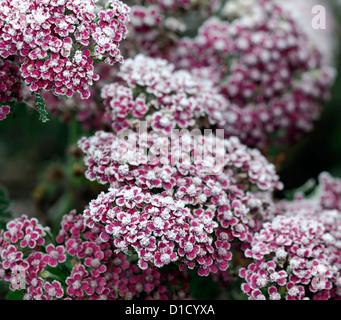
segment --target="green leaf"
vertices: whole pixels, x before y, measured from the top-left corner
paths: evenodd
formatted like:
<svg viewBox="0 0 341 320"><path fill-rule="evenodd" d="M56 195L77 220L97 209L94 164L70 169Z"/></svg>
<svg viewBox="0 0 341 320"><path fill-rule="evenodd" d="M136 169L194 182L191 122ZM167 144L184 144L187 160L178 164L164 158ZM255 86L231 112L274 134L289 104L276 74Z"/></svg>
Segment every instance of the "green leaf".
<svg viewBox="0 0 341 320"><path fill-rule="evenodd" d="M9 291L7 295L7 300L23 300L24 295L24 291L22 290L18 290L14 291Z"/></svg>

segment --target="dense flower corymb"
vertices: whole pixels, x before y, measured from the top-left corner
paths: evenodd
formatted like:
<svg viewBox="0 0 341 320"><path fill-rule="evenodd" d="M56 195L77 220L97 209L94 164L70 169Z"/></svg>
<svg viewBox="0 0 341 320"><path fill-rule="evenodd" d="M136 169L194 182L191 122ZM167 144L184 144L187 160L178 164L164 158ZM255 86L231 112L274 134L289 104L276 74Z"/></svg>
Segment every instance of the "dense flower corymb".
<svg viewBox="0 0 341 320"><path fill-rule="evenodd" d="M72 211L63 217L62 226L56 241L65 246L67 255L72 258L75 263L70 273L65 282L66 299L78 299L82 300L86 299L95 300L106 299L110 300L115 299L129 299L144 298L148 300L153 299L171 299L184 298L188 296L188 276L184 272L170 271L159 272L156 268L151 268L144 270L139 269L135 263L129 261L126 255L117 251L115 246L113 240L101 241L100 235L105 231L104 227L98 223L93 224L91 229L85 227L85 218L81 215L77 215L75 211ZM168 280L173 284L171 290L167 289ZM172 272L179 278L171 279Z"/></svg>
<svg viewBox="0 0 341 320"><path fill-rule="evenodd" d="M112 115L113 129L117 131L123 128L135 128L137 120L148 122L148 128L168 134L174 128L185 129L213 126L222 127L224 123L224 115L227 106L223 98L213 87L212 83L195 77L185 70L174 71L174 66L163 59L148 57L140 54L135 57L129 59L122 65L118 74L119 78L117 82L106 85L102 88L101 96L108 111Z"/></svg>
<svg viewBox="0 0 341 320"><path fill-rule="evenodd" d="M275 209L276 214L280 215L284 215L288 217L297 217L317 222L323 225L327 233L323 236L323 240L327 245L327 254L336 273L333 279L333 288L327 295L324 291L313 297L317 299L326 299L330 296L340 300L341 294L341 223L340 200L340 193L341 179L333 177L328 172L324 172L319 175L319 183L314 192L314 196L307 199L298 193L293 201L281 201L276 204Z"/></svg>
<svg viewBox="0 0 341 320"><path fill-rule="evenodd" d="M207 150L215 143L219 142L219 138L199 138L196 145L192 139L188 145L186 153L193 151L202 151L201 147L206 151L207 159L201 158L199 162L184 161L172 162L172 155L171 150L178 151L177 149L165 150L152 147L159 146L173 147L170 137L166 136L147 137L139 142L138 137L136 145L127 144L124 140L111 133L98 131L93 137L79 139L78 145L85 154L85 163L87 167L85 175L91 181L97 180L100 184L110 184L114 186L118 184L133 184L144 189L163 188L167 190L182 187L175 182L186 177L195 185L203 187L203 183L209 183L212 189L216 181L228 189L229 183L236 186L235 191L242 189L248 190L251 185L255 185L262 191L272 191L283 188L275 169L257 149L248 148L236 138L231 138L222 142L221 158L214 158L211 150ZM223 174L210 176L205 173L204 166L214 165L221 159L222 163L217 164L225 168ZM157 160L154 164L153 157L154 156L164 156L164 162ZM207 193L200 189L192 194L198 195ZM182 144L174 147L180 147L180 152ZM189 195L193 192L187 190ZM145 156L145 147L147 151Z"/></svg>
<svg viewBox="0 0 341 320"><path fill-rule="evenodd" d="M0 279L9 283L11 290L23 289L22 286L28 287L33 283L40 280L38 274L42 271L44 264L42 261L43 254L38 255L39 254L35 251L45 244L46 230L38 223L37 219L33 218L29 219L26 215L11 221L7 224L6 230L2 230L0 236ZM22 278L25 282L21 282Z"/></svg>
<svg viewBox="0 0 341 320"><path fill-rule="evenodd" d="M265 299L276 300L283 298L289 300L318 299L328 299L333 291L333 287L337 274L337 269L334 263L334 255L330 247L335 240L323 224L313 219L308 219L303 216L278 216L270 223L265 223L262 230L255 234L251 244L251 248L245 252L246 256L252 258L253 262L247 267L240 270L240 277L245 278L246 283L242 285L242 290L253 300Z"/></svg>
<svg viewBox="0 0 341 320"><path fill-rule="evenodd" d="M250 149L240 143L236 137L224 140L220 174L208 174L204 166L210 167L210 156L196 163L187 162L172 164L153 160L153 142L145 145L152 155L147 162L141 153L140 159L136 158L137 151L127 149L126 156L121 157L127 145L112 133L99 132L93 137L80 139L79 146L87 155L85 161L88 168L86 175L90 180L96 180L103 184L109 184L113 187L107 193L103 193L90 203L89 208L84 211L87 226L91 228L98 222L105 227L105 231L101 236L103 242L113 238L118 249L125 253L132 250L138 252L140 268L147 268L148 264L159 267L177 262L181 269L197 267L200 275L204 275L221 270L226 270L231 257L230 242L235 239L244 242L251 242L253 229L258 227L257 222L252 219L258 214L262 215L266 209L265 201L250 190L269 193L282 186L273 168L258 151ZM204 149L210 144L202 136L197 144L193 143L188 146L188 152L199 152L194 147L200 145ZM160 143L161 149L167 144L169 136L163 136ZM167 155L171 158L171 153L166 152ZM158 194L153 194L154 189Z"/></svg>
<svg viewBox="0 0 341 320"><path fill-rule="evenodd" d="M94 62L105 62L110 64L123 61L119 48L119 43L126 35L127 31L125 24L129 19L129 8L120 1L116 0L109 0L105 9L96 12L95 1L64 0L60 1L19 0L9 1L3 0L1 4L0 17L0 56L6 58L10 56L18 56L21 60L21 74L32 91L37 92L41 90L51 90L54 94L72 96L74 92L78 92L83 99L90 96L89 88L99 77L94 71Z"/></svg>
<svg viewBox="0 0 341 320"><path fill-rule="evenodd" d="M104 230L103 225L95 225L91 230L85 227L83 215L77 215L74 210L63 217L62 226L56 239L59 244L55 245L47 242L53 238L47 239L45 231L50 232L41 226L35 218L30 219L25 216L10 221L0 235L0 279L8 283L10 290L21 290L24 300L75 300L132 299L136 298L153 299L175 299L188 297L188 276L185 272L168 270L161 273L155 267L142 271L123 254L116 252L112 241L101 242L99 236ZM170 291L167 287L169 283L173 284Z"/></svg>

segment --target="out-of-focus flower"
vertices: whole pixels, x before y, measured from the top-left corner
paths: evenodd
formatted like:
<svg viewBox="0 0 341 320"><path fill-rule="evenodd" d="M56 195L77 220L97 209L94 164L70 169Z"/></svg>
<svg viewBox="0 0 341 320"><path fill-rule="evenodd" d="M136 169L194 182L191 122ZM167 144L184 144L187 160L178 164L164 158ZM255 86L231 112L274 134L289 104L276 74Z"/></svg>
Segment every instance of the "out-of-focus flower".
<svg viewBox="0 0 341 320"><path fill-rule="evenodd" d="M324 64L332 66L336 65L337 50L339 50L337 42L335 40L335 36L337 36L337 25L336 16L333 11L335 5L335 1L331 0L311 0L297 1L289 0L287 1L278 1L279 5L283 6L286 10L290 11L302 30L307 34L314 45L321 51ZM314 16L318 13L325 13L325 26L321 25L322 28L316 29L312 24ZM314 13L313 10L315 6L319 10ZM320 12L321 7L323 8L324 12ZM321 24L324 21L320 21Z"/></svg>
<svg viewBox="0 0 341 320"><path fill-rule="evenodd" d="M319 117L322 103L329 97L329 90L334 78L334 69L326 65L322 53L312 42L289 12L285 10L273 0L237 1L227 2L224 19L212 16L200 28L197 36L193 38L184 38L178 42L177 48L169 52L168 59L175 64L176 68L188 70L201 77L206 77L215 83L228 101L228 108L224 115L226 122L224 128L227 136L236 135L247 145L264 148L274 143L288 145L298 140L302 134L311 130L314 122Z"/></svg>
<svg viewBox="0 0 341 320"><path fill-rule="evenodd" d="M6 116L10 111L10 107L6 105L2 105L4 106L0 106L0 120L4 120L6 117Z"/></svg>
<svg viewBox="0 0 341 320"><path fill-rule="evenodd" d="M221 4L221 0L209 0L163 1L165 0L131 1L126 2L131 5L130 22L128 25L129 33L122 49L127 56L133 56L139 53L155 57L163 57L176 46L178 40L186 33L195 33L199 25L206 19L218 11Z"/></svg>
<svg viewBox="0 0 341 320"><path fill-rule="evenodd" d="M22 83L22 79L20 75L19 67L15 61L10 59L4 59L0 56L0 121L5 119L7 114L10 112L10 108L9 103L15 100L20 102L22 100L21 87Z"/></svg>

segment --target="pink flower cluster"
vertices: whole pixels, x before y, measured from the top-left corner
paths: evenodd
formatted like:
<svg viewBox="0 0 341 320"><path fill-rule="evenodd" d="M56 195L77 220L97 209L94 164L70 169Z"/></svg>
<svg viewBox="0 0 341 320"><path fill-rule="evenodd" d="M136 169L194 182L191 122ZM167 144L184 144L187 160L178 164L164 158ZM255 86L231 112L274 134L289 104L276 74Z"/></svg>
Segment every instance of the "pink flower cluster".
<svg viewBox="0 0 341 320"><path fill-rule="evenodd" d="M10 111L10 107L7 105L2 105L4 106L0 106L0 120L4 120L6 117L6 116Z"/></svg>
<svg viewBox="0 0 341 320"><path fill-rule="evenodd" d="M62 282L55 277L52 270L57 268L58 266L66 261L66 254L65 249L62 245L55 246L52 244L47 244L47 238L48 228L43 228L34 217L30 219L25 215L10 221L7 225L6 230L2 231L0 235L0 279L9 284L10 291L21 290L24 294L23 299L28 300L45 300L60 299L64 297L65 289ZM53 269L48 269L49 266Z"/></svg>
<svg viewBox="0 0 341 320"><path fill-rule="evenodd" d="M130 24L134 34L130 33L127 38L131 40L127 48L128 54L132 55L135 52L139 52L140 49L143 48L151 54L155 52L155 56L160 50L160 43L158 42L158 38L161 32L157 29L161 29L163 18L158 7L154 6L147 7L143 6L136 5L131 7Z"/></svg>
<svg viewBox="0 0 341 320"><path fill-rule="evenodd" d="M130 150L124 142L111 133L97 132L94 137L80 139L79 146L86 155L85 162L88 167L86 177L90 180L96 180L102 184L109 184L113 187L106 193L102 193L90 203L89 208L84 211L87 226L91 228L94 223L102 223L106 230L101 236L103 242L113 238L117 247L126 254L131 249L139 254L139 266L146 269L149 265L160 267L176 261L181 269L198 267L199 274L204 275L221 270L226 270L231 257L230 242L235 239L244 242L251 242L253 229L257 226L257 221L252 220L254 216L266 214L266 203L261 196L256 195L250 190L257 189L263 192L270 192L282 187L272 165L256 150L252 150L241 144L237 138L231 138L225 141L222 162L222 172L216 175L208 174L204 167L207 163L192 164L188 162L175 164L157 162L149 161L145 162L143 156L136 160L136 150ZM196 151L194 142L187 151ZM146 148L153 153L153 143ZM205 139L200 140L205 149ZM165 140L162 139L161 146L165 146ZM122 152L127 153L122 158ZM164 139L170 139L167 135Z"/></svg>
<svg viewBox="0 0 341 320"><path fill-rule="evenodd" d="M341 294L341 212L339 208L339 192L340 180L333 177L327 172L322 172L319 177L319 184L314 192L314 196L307 199L298 193L293 201L283 200L275 204L275 212L276 218L264 224L262 228L253 238L250 248L245 251L245 255L253 260L247 268L240 269L240 275L247 281L242 286L243 291L252 299L313 299L326 300L331 298L340 300Z"/></svg>
<svg viewBox="0 0 341 320"><path fill-rule="evenodd" d="M72 300L131 299L135 298L156 299L175 299L188 297L188 276L185 272L177 271L173 272L167 271L161 273L155 268L151 268L142 272L134 263L129 262L124 254L116 252L112 242L101 242L99 235L105 231L101 225L94 226L91 230L85 227L83 217L72 211L63 217L61 229L56 239L59 244L55 245L47 242L47 236L48 228L43 228L35 218L30 219L25 216L15 219L7 224L6 230L2 231L0 237L0 279L9 284L10 290L23 290L25 300L52 300L59 299ZM167 285L169 281L173 284L172 290L168 289Z"/></svg>
<svg viewBox="0 0 341 320"><path fill-rule="evenodd" d="M50 260L48 253L44 259L44 254L39 251L46 241L46 231L38 222L34 217L30 219L25 215L20 218L16 218L8 223L6 230L1 231L0 238L0 279L8 283L11 290L24 290L27 298L29 296L33 297L39 294L43 296L44 281L39 275ZM45 292L44 298L48 299L51 296ZM56 288L60 289L60 285L55 283ZM56 295L60 293L56 291Z"/></svg>
<svg viewBox="0 0 341 320"><path fill-rule="evenodd" d="M175 202L172 197L165 195L154 195L135 187L127 187L118 189L110 189L107 194L101 193L97 199L92 201L84 214L86 225L92 228L94 222L101 222L105 224L105 231L100 236L103 241L107 241L113 237L117 248L126 253L132 249L138 253L139 259L138 265L142 269L147 269L150 264L159 268L177 261L180 265L181 270L186 269L186 265L191 269L199 265L199 275L206 275L211 271L215 272L219 268L223 270L227 269L231 254L228 250L231 245L226 241L218 241L214 244L210 235L217 227L217 223L212 220L213 213L209 210L198 209L191 214L190 210L184 207L185 203L179 200ZM217 252L212 255L215 246Z"/></svg>
<svg viewBox="0 0 341 320"><path fill-rule="evenodd" d="M129 262L127 256L118 252L112 241L101 241L100 235L104 232L104 227L99 224L93 224L91 229L86 228L82 215L78 215L73 211L63 217L62 227L56 240L65 246L67 253L72 260L72 269L69 276L65 279L67 299L80 300L88 299L92 300L109 299L132 299L136 298L155 299L175 299L178 295L181 297L187 297L188 283L188 278L186 274L181 272L177 273L178 278L173 282L174 286L169 292L166 285L170 275L166 272L161 274L156 268L152 268L142 271L133 263ZM179 285L183 280L183 286Z"/></svg>
<svg viewBox="0 0 341 320"><path fill-rule="evenodd" d="M22 80L20 76L19 67L16 62L9 59L2 59L0 56L0 121L5 119L7 114L10 112L10 106L7 104L15 100L20 101L22 100L21 89L21 82Z"/></svg>
<svg viewBox="0 0 341 320"><path fill-rule="evenodd" d="M336 269L333 265L333 257L328 248L333 239L322 223L299 216L278 216L270 223L265 223L262 230L254 235L251 245L251 249L245 251L245 255L254 261L246 268L240 269L240 276L246 280L241 289L248 295L250 300L278 300L282 298L289 300L318 299L326 299L330 298L336 275Z"/></svg>
<svg viewBox="0 0 341 320"><path fill-rule="evenodd" d="M314 122L319 116L321 104L329 97L329 90L334 77L334 70L324 65L322 56L318 49L310 44L308 37L302 32L297 22L291 15L272 0L251 1L248 9L243 12L238 12L237 16L227 17L230 21L222 20L216 17L207 20L200 28L197 36L193 39L185 38L178 41L177 48L170 51L167 58L180 69L185 69L214 81L227 100L229 106L228 110L224 115L226 122L224 128L227 136L236 135L249 146L266 147L273 143L280 144L289 144L296 141L303 133L311 130Z"/></svg>
<svg viewBox="0 0 341 320"><path fill-rule="evenodd" d="M340 178L334 178L328 172L324 172L319 175L319 183L314 192L314 196L309 198L304 198L302 195L298 194L293 201L281 201L276 204L275 210L277 215L294 216L302 217L312 221L316 221L322 224L328 234L324 236L324 240L328 243L327 253L329 256L336 273L335 279L333 283L333 289L330 294L337 299L340 299L341 295L341 213L339 205L340 199L339 189L341 182Z"/></svg>
<svg viewBox="0 0 341 320"><path fill-rule="evenodd" d="M129 19L129 8L120 1L116 0L109 0L106 8L96 13L95 1L65 0L42 1L34 0L1 1L0 20L0 56L6 58L10 56L19 56L21 63L20 73L33 92L39 92L43 90L51 91L56 95L64 95L71 97L75 91L81 94L82 100L90 97L89 87L100 77L94 72L94 63L103 62L110 64L123 61L119 48L119 43L126 36L127 30L125 25Z"/></svg>
<svg viewBox="0 0 341 320"><path fill-rule="evenodd" d="M168 134L175 128L189 128L199 126L203 122L201 126L216 125L221 128L224 124L223 119L226 109L226 105L223 98L213 89L209 81L200 81L184 70L174 71L174 66L163 59L147 57L141 54L128 60L122 65L118 74L121 81L103 86L101 95L108 110L113 115L113 129L117 131L123 128L133 128L137 120L144 120L148 122L148 127L156 131Z"/></svg>

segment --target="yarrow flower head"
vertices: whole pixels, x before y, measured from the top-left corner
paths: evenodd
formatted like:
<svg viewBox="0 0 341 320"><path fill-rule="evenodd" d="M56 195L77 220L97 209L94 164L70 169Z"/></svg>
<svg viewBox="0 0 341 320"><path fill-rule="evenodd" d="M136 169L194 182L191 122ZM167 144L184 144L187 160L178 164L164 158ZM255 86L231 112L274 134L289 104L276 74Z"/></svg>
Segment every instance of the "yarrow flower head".
<svg viewBox="0 0 341 320"><path fill-rule="evenodd" d="M328 299L331 295L335 278L337 274L336 269L333 265L333 255L329 248L331 236L322 223L299 216L290 217L278 216L270 223L265 223L262 230L254 236L250 249L245 252L246 256L254 260L247 268L240 269L240 276L246 280L241 289L253 300L265 299L276 300L283 298L289 300L318 299Z"/></svg>
<svg viewBox="0 0 341 320"><path fill-rule="evenodd" d="M335 274L332 282L333 288L327 292L323 291L318 292L313 298L320 299L328 299L330 296L340 300L341 292L341 283L340 279L341 275L341 213L339 205L340 203L340 190L341 180L332 176L326 172L322 172L317 179L319 183L313 192L313 196L306 198L301 194L298 193L292 201L281 201L276 204L275 209L277 215L283 215L289 217L297 217L302 218L322 224L326 231L322 238L323 241L327 247L326 254L329 258Z"/></svg>
<svg viewBox="0 0 341 320"><path fill-rule="evenodd" d="M129 19L129 7L117 0L109 0L105 8L96 12L95 1L82 1L78 0L58 1L19 0L9 1L1 1L0 19L0 56L4 58L15 56L19 58L21 75L32 91L38 93L42 90L52 91L56 95L64 95L71 97L77 91L83 99L89 98L90 94L89 88L99 77L94 71L94 63L103 62L110 64L123 61L119 48L120 41L125 38L127 31L125 24Z"/></svg>
<svg viewBox="0 0 341 320"><path fill-rule="evenodd" d="M148 57L140 54L133 58L129 59L122 65L118 74L119 78L117 82L104 86L101 93L104 103L113 119L113 128L116 132L123 128L134 128L137 120L148 122L148 127L158 132L169 133L176 128L184 128L188 129L212 125L223 126L222 120L226 107L222 98L215 90L209 81L203 82L184 70L175 71L174 66L163 59Z"/></svg>
<svg viewBox="0 0 341 320"><path fill-rule="evenodd" d="M72 269L65 282L66 299L87 299L92 300L107 299L111 300L116 299L133 299L143 297L147 299L176 299L178 294L187 297L188 283L188 276L183 272L177 272L178 280L174 282L174 286L169 292L166 286L167 282L171 273L165 272L161 273L155 268L141 271L134 263L129 262L125 254L118 252L112 240L108 240L102 241L100 237L106 229L100 224L93 224L91 229L86 227L85 219L74 211L63 217L62 227L57 238L58 242L66 246L66 252L74 261ZM183 281L183 286L179 286L178 281Z"/></svg>
<svg viewBox="0 0 341 320"><path fill-rule="evenodd" d="M200 136L176 145L169 136L146 137L140 143L137 136L134 144L127 143L125 137L120 137L108 132L99 131L93 136L88 138L84 137L78 141L79 148L85 153L86 177L92 181L96 180L102 184L108 184L112 186L130 184L144 189L163 188L167 190L180 187L176 180L188 177L193 183L192 190L206 182L214 189L214 183L219 181L222 186L227 188L231 184L236 185L235 192L240 189L248 190L251 185L255 185L262 191L273 191L283 187L276 173L274 165L270 164L258 150L249 148L244 145L236 137L225 140L210 136L204 137ZM179 151L181 156L185 149L186 153L196 152L195 162L185 157L177 159L171 151ZM211 176L207 174L214 164L224 171L222 176L216 175ZM204 196L206 192L202 192L196 191L188 191L189 195ZM215 158L212 149L213 142L222 148L217 149ZM221 190L217 188L213 193L217 193ZM160 156L156 160L154 155ZM161 148L165 146L165 151Z"/></svg>
<svg viewBox="0 0 341 320"><path fill-rule="evenodd" d="M329 173L324 172L319 175L319 184L313 192L313 196L306 198L298 192L292 201L282 200L275 204L274 213L277 217L272 221L264 224L262 229L255 235L249 249L244 254L253 260L249 267L241 269L240 274L247 281L242 286L243 291L252 299L266 298L271 299L311 299L326 300L331 298L340 299L341 289L340 283L341 267L341 213L339 209L339 191L340 179L332 177Z"/></svg>
<svg viewBox="0 0 341 320"><path fill-rule="evenodd" d="M8 222L6 230L2 231L0 235L0 279L9 284L10 290L22 290L24 300L68 300L133 299L142 297L148 299L168 299L189 298L188 285L189 279L186 272L169 270L161 273L155 268L141 271L136 264L128 261L127 256L117 251L112 241L101 241L100 236L104 231L104 227L99 224L90 229L85 227L83 215L77 215L75 210L63 217L60 230L56 240L58 245L49 243L45 232L49 232L48 228L43 228L34 218L30 219L26 215ZM166 286L171 282L173 286L171 290ZM28 241L28 249L23 241ZM34 237L34 233L41 237ZM172 278L173 274L177 279ZM33 237L35 242L31 242Z"/></svg>
<svg viewBox="0 0 341 320"><path fill-rule="evenodd" d="M102 193L89 204L89 208L84 211L86 225L91 228L98 223L106 227L101 236L102 242L113 238L116 247L124 253L132 251L138 253L140 267L144 269L150 265L160 267L176 262L182 270L196 268L201 276L227 269L231 256L230 243L234 238L246 243L251 241L253 230L256 224L253 217L266 211L266 206L262 198L252 193L253 186L261 192L270 192L282 187L273 168L260 153L241 144L237 138L222 140L223 151L220 165L222 170L219 174L207 173L206 166L210 167L209 157L196 163L191 163L189 159L178 163L154 161L153 145L146 144L147 149L151 151L150 161L146 161L142 154L135 159L136 151L128 150L122 158L122 152L127 147L124 141L112 133L99 132L93 137L80 139L79 145L86 155L85 162L88 167L86 175L91 180L96 180L102 184L109 184L112 188L106 193ZM196 154L206 148L208 143L202 136L199 141L185 146L187 152ZM170 136L166 135L160 144L162 150ZM202 149L196 149L199 144Z"/></svg>
<svg viewBox="0 0 341 320"><path fill-rule="evenodd" d="M38 257L38 261L34 258L37 257L37 252L45 243L46 234L45 229L38 223L37 219L33 218L30 219L25 215L7 223L6 230L2 230L0 236L0 269L1 279L10 284L10 289L13 290L23 289L33 281L33 278L38 281L38 277L37 274L42 271L44 263L40 262L42 258L42 254Z"/></svg>

